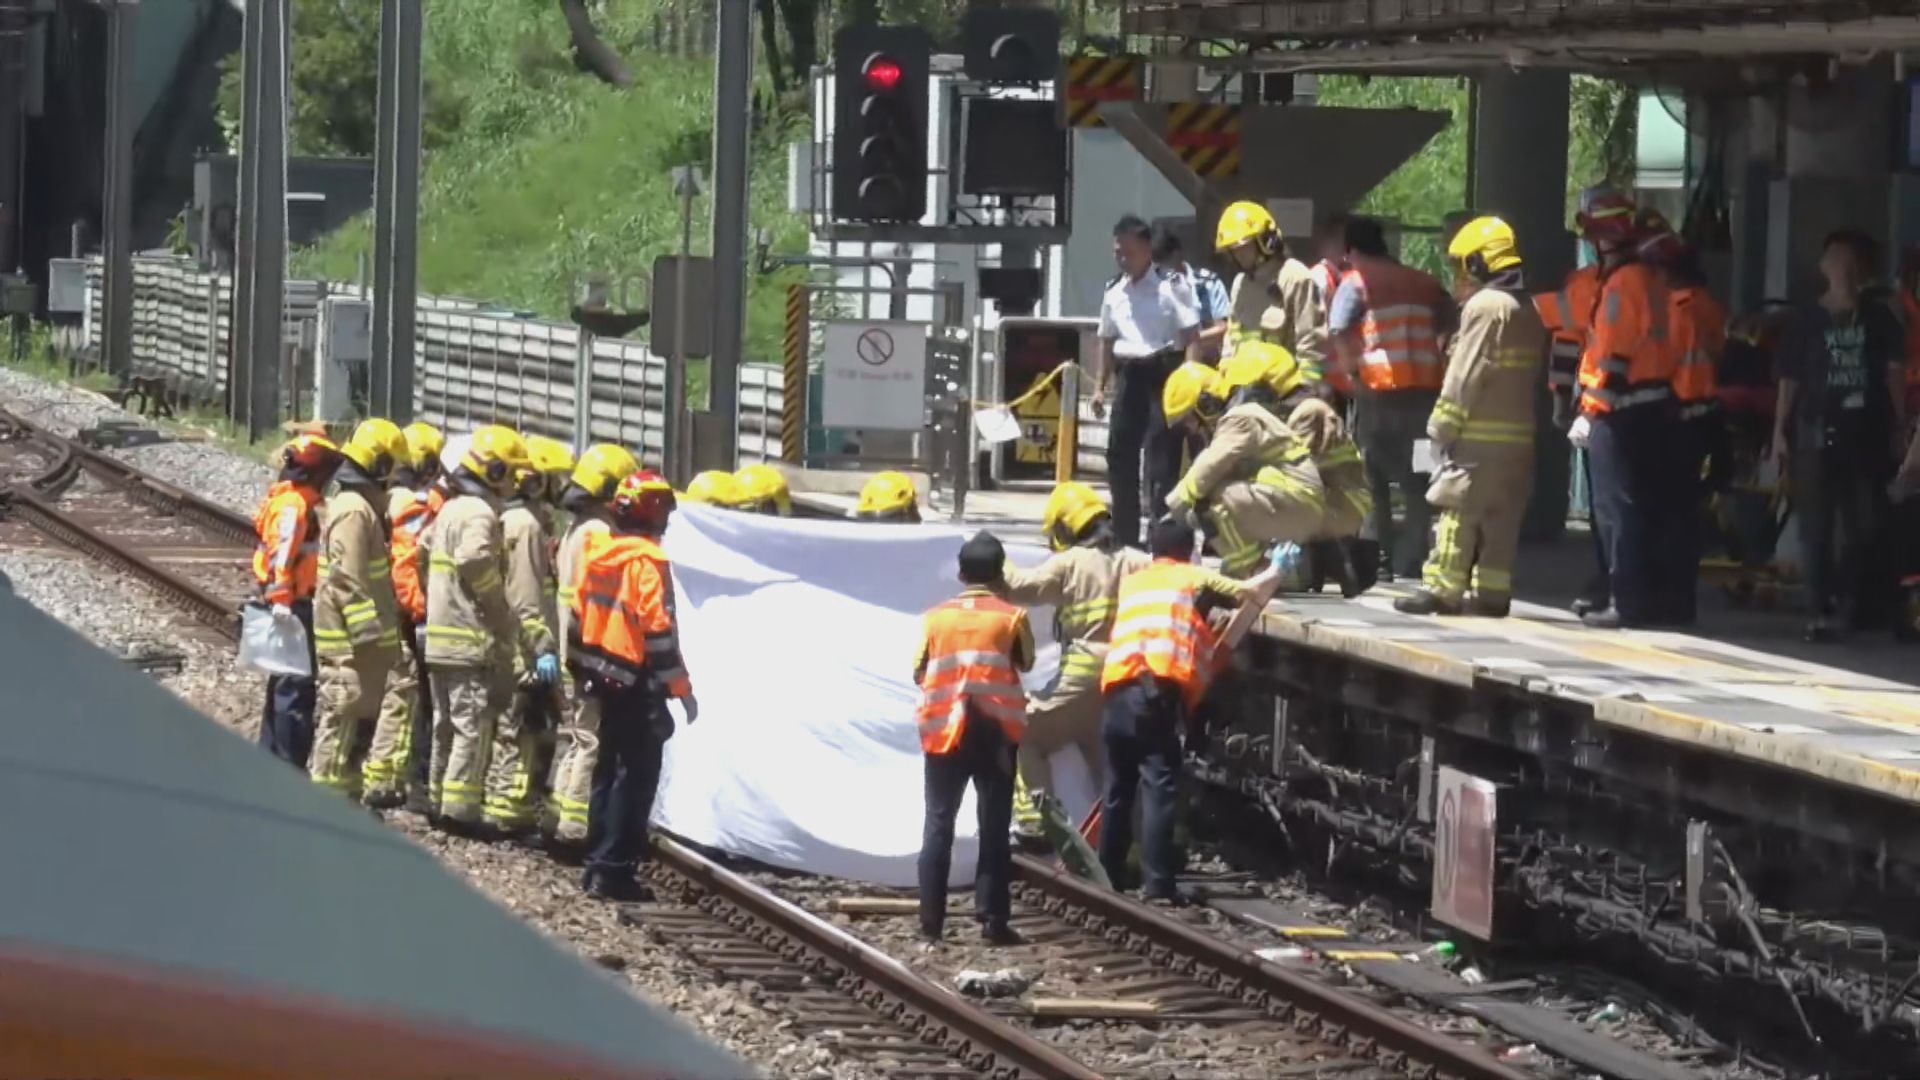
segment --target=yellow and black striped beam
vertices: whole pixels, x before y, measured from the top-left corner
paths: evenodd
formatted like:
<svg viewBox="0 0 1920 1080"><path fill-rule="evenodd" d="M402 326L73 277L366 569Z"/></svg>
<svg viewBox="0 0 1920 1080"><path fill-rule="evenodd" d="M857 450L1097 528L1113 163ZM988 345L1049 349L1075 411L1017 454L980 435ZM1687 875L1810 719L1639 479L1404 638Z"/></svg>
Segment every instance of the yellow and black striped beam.
<svg viewBox="0 0 1920 1080"><path fill-rule="evenodd" d="M1184 162L1200 177L1212 179L1226 178L1237 174L1241 156L1241 120L1239 107L1207 103L1183 102L1169 105L1167 120L1167 142Z"/></svg>
<svg viewBox="0 0 1920 1080"><path fill-rule="evenodd" d="M1097 111L1102 102L1139 100L1140 94L1141 58L1128 56L1078 56L1067 60L1067 84L1063 100L1065 125L1069 127L1094 128L1106 126Z"/></svg>
<svg viewBox="0 0 1920 1080"><path fill-rule="evenodd" d="M787 296L783 360L783 387L781 429L781 456L783 461L796 465L804 464L807 366L810 335L810 289L805 284L791 284Z"/></svg>

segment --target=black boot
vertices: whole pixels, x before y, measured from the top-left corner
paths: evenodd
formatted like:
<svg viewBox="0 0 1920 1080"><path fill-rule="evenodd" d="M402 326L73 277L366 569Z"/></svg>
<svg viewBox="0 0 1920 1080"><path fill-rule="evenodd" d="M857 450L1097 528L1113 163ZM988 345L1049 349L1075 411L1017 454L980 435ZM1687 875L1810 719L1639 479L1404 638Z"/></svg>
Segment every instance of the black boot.
<svg viewBox="0 0 1920 1080"><path fill-rule="evenodd" d="M1494 618L1505 618L1510 614L1511 602L1508 597L1490 598L1482 597L1476 594L1470 601L1468 609L1471 615Z"/></svg>
<svg viewBox="0 0 1920 1080"><path fill-rule="evenodd" d="M1463 613L1463 607L1459 601L1446 599L1424 587L1407 596L1394 600L1394 609L1402 613L1418 615L1459 615Z"/></svg>

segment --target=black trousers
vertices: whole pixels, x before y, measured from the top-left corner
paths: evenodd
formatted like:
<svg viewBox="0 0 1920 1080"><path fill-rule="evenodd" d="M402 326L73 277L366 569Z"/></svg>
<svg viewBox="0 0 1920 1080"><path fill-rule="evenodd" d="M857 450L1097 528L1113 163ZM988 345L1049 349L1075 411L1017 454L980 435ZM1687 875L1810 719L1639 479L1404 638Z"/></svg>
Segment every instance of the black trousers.
<svg viewBox="0 0 1920 1080"><path fill-rule="evenodd" d="M1799 520L1808 595L1816 617L1842 617L1858 627L1886 614L1887 598L1873 594L1891 581L1883 580L1879 533L1886 518L1886 467L1880 463L1884 451L1843 443L1795 452L1793 497Z"/></svg>
<svg viewBox="0 0 1920 1080"><path fill-rule="evenodd" d="M637 864L648 859L648 824L659 786L665 740L671 735L673 722L662 697L646 686L620 692L602 692L599 752L593 773L589 803L586 872L616 879L632 878Z"/></svg>
<svg viewBox="0 0 1920 1080"><path fill-rule="evenodd" d="M1161 397L1168 377L1181 361L1181 354L1172 350L1144 358L1117 361L1117 387L1112 399L1107 450L1108 480L1112 497L1112 526L1119 545L1141 546L1141 483L1143 472L1152 520L1166 513L1166 499L1178 480L1183 440L1167 428Z"/></svg>
<svg viewBox="0 0 1920 1080"><path fill-rule="evenodd" d="M979 854L975 885L975 915L990 931L1007 927L1010 917L1011 846L1010 837L1017 746L992 719L970 714L958 743L949 753L925 755L925 806L922 847L917 861L921 928L929 935L938 937L944 928L947 888L956 820L968 784L973 786L976 800Z"/></svg>
<svg viewBox="0 0 1920 1080"><path fill-rule="evenodd" d="M1588 450L1593 488L1593 509L1610 575L1613 607L1627 623L1655 624L1668 618L1661 590L1666 556L1662 547L1673 540L1666 532L1675 499L1673 448L1682 442L1677 410L1659 404L1614 411L1593 418Z"/></svg>
<svg viewBox="0 0 1920 1080"><path fill-rule="evenodd" d="M1105 695L1101 728L1109 760L1109 782L1102 809L1099 855L1103 868L1117 889L1126 887L1128 854L1132 845L1135 803L1143 797L1141 836L1144 893L1150 897L1173 898L1181 860L1174 841L1183 759L1181 735L1187 713L1179 689L1170 684L1136 680L1114 688Z"/></svg>
<svg viewBox="0 0 1920 1080"><path fill-rule="evenodd" d="M258 741L276 757L306 771L313 741L317 686L314 675L304 676L275 675L268 678ZM310 672L317 673L313 634L313 607L311 599L302 599L290 606L306 632Z"/></svg>

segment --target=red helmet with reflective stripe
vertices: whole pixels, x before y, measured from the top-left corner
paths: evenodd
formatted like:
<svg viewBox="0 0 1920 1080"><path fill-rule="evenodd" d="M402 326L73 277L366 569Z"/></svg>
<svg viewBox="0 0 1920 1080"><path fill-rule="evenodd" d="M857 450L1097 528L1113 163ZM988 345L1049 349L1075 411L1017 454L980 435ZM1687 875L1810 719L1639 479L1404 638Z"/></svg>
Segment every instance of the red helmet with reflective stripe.
<svg viewBox="0 0 1920 1080"><path fill-rule="evenodd" d="M1580 193L1575 220L1584 237L1591 241L1632 241L1636 228L1635 214L1636 206L1632 199L1617 189L1607 186L1597 186L1585 189Z"/></svg>
<svg viewBox="0 0 1920 1080"><path fill-rule="evenodd" d="M668 517L677 507L677 499L670 483L659 473L650 469L642 469L632 473L619 483L610 502L610 509L616 520L625 525L656 532L664 528Z"/></svg>
<svg viewBox="0 0 1920 1080"><path fill-rule="evenodd" d="M1656 265L1671 265L1686 255L1687 246L1662 213L1656 209L1649 207L1640 209L1636 214L1635 221L1638 238L1638 257L1645 262Z"/></svg>

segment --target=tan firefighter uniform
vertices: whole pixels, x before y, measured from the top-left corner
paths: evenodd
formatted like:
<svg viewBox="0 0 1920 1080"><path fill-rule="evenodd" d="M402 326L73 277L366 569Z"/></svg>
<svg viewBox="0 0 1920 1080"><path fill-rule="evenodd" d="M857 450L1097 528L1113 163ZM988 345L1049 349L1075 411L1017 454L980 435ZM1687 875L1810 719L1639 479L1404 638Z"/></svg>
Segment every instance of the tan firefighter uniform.
<svg viewBox="0 0 1920 1080"><path fill-rule="evenodd" d="M549 528L540 511L522 501L513 502L500 517L506 556L505 593L519 626L515 696L495 729L486 785L485 818L490 823L513 830L533 822L536 808L532 799L532 772L537 754L538 734L525 728L526 708L536 707L531 697L548 691L530 683L535 660L542 655L557 655L554 573L549 544Z"/></svg>
<svg viewBox="0 0 1920 1080"><path fill-rule="evenodd" d="M1324 322L1311 271L1295 258L1269 258L1252 270L1237 274L1230 295L1228 326L1222 357L1230 357L1241 340L1263 340L1285 347L1299 363L1303 377L1314 384L1323 380L1327 342Z"/></svg>
<svg viewBox="0 0 1920 1080"><path fill-rule="evenodd" d="M486 497L463 493L447 502L429 529L426 653L435 706L435 734L429 789L442 817L469 824L481 821L488 764L495 727L510 702L519 629L506 597L504 578L504 541L499 517Z"/></svg>
<svg viewBox="0 0 1920 1080"><path fill-rule="evenodd" d="M388 674L399 659L399 624L391 577L386 521L358 487L341 488L328 500L321 535L318 581L314 603L314 642L318 665L316 730L308 769L315 782L358 796L361 765L351 758L363 726L376 719Z"/></svg>
<svg viewBox="0 0 1920 1080"><path fill-rule="evenodd" d="M599 707L596 696L574 692L569 719L557 742L551 781L553 813L556 820L555 837L564 842L577 843L586 840L592 776L598 757ZM576 517L562 540L557 557L558 605L557 635L563 671L567 669L567 650L571 627L575 585L586 540L590 535L610 533L610 526L597 509Z"/></svg>
<svg viewBox="0 0 1920 1080"><path fill-rule="evenodd" d="M1316 399L1309 399L1294 407L1288 418L1289 425L1307 445L1325 490L1325 511L1319 528L1313 536L1313 540L1338 540L1357 536L1371 513L1373 502L1360 454L1340 417L1330 405Z"/></svg>
<svg viewBox="0 0 1920 1080"><path fill-rule="evenodd" d="M1496 603L1508 601L1522 518L1532 487L1536 388L1543 371L1548 332L1532 306L1499 289L1482 288L1465 303L1449 352L1443 387L1428 423L1428 433L1446 463L1440 472L1457 478L1458 490L1438 520L1435 545L1424 570L1424 586L1438 597L1458 602L1470 587L1480 600Z"/></svg>
<svg viewBox="0 0 1920 1080"><path fill-rule="evenodd" d="M1245 578L1259 568L1270 545L1280 541L1306 542L1320 527L1325 507L1325 489L1306 444L1286 423L1261 404L1247 403L1228 410L1218 421L1208 446L1199 454L1170 497L1170 507L1192 507L1211 525L1216 550L1222 559L1222 570L1230 577Z"/></svg>
<svg viewBox="0 0 1920 1080"><path fill-rule="evenodd" d="M1049 755L1068 744L1078 746L1098 791L1104 790L1105 755L1101 731L1100 673L1105 660L1120 578L1151 563L1148 555L1130 547L1111 554L1093 547L1076 546L1052 555L1044 564L1028 572L1009 565L1005 569L1006 599L1021 606L1051 606L1054 610L1054 635L1061 648L1058 678L1045 694L1028 699L1028 726L1018 751L1019 776L1028 790L1054 791Z"/></svg>
<svg viewBox="0 0 1920 1080"><path fill-rule="evenodd" d="M396 792L406 781L407 766L412 750L413 716L421 689L415 656L419 647L419 626L425 612L409 613L404 601L399 605L403 635L402 650L387 680L364 771L369 800L376 799L376 793ZM425 532L432 519L425 492L397 486L388 492L387 515L390 532L389 550L398 596L401 559L407 558L421 564ZM414 567L424 587L424 564Z"/></svg>

